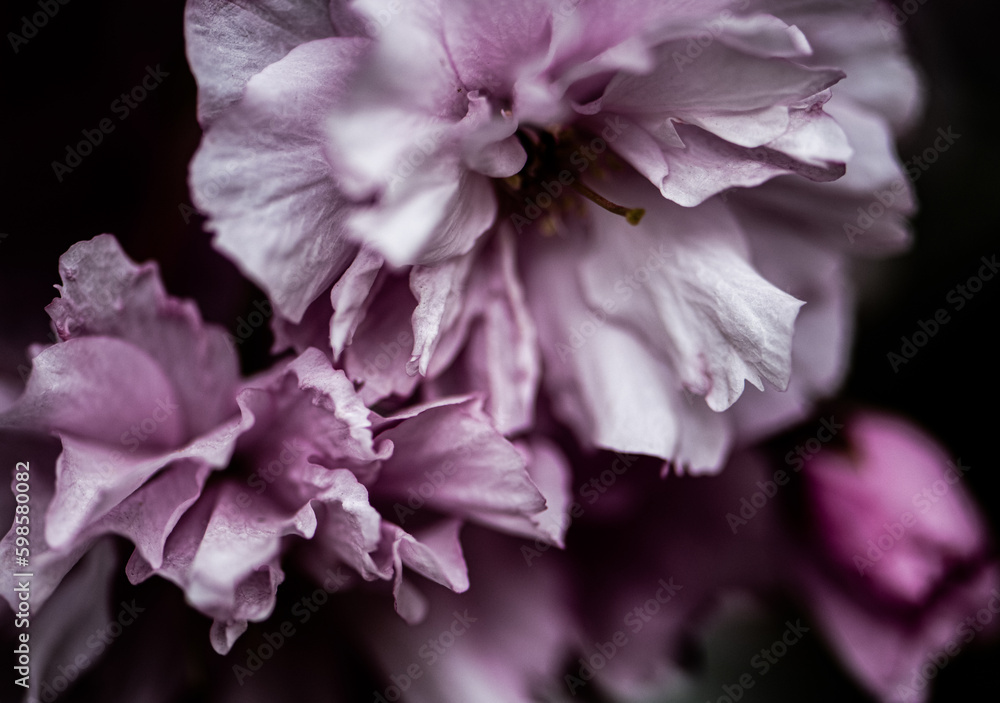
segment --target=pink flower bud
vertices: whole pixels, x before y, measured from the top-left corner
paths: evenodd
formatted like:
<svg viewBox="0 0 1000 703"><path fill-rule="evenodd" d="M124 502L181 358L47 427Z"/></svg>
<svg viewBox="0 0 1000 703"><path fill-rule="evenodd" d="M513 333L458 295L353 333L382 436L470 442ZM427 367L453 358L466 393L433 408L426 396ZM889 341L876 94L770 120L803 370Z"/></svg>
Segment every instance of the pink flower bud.
<svg viewBox="0 0 1000 703"><path fill-rule="evenodd" d="M885 700L919 700L925 696L931 679L967 646L1000 621L1000 578L992 555L986 525L966 489L963 478L973 469L958 457L951 458L932 439L902 420L865 412L846 422L847 450L825 449L810 460L803 470L813 553L800 574L806 597L835 649L867 686Z"/></svg>

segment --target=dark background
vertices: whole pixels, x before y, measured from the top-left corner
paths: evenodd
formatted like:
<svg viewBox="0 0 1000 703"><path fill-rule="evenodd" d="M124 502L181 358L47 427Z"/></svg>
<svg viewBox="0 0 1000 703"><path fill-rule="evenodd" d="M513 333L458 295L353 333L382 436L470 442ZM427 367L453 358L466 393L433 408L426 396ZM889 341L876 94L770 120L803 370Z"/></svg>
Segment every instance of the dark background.
<svg viewBox="0 0 1000 703"><path fill-rule="evenodd" d="M58 256L75 242L106 232L116 234L133 260L157 260L170 293L196 299L205 317L232 330L259 296L227 260L212 251L200 217L191 214L186 182L187 164L201 137L195 118L195 85L184 56L181 0L151 3L70 0L14 53L7 32L22 34L22 16L39 12L38 0L8 0L0 13L3 108L0 135L0 374L16 377L18 367L27 365L26 344L45 341L50 329L43 308L55 295ZM916 242L908 254L863 269L874 296L865 298L845 398L903 413L934 433L971 470L965 478L997 532L1000 503L995 465L998 384L995 326L1000 277L988 283L959 313L945 300L948 292L977 272L980 257L998 254L1000 138L996 126L1000 65L989 2L927 0L903 27L928 84L928 107L922 124L899 145L900 157L907 160L932 144L938 128L951 128L962 136L916 183L922 210L915 220ZM938 677L935 700L952 700L992 690L1000 646L967 651ZM911 336L938 308L947 308L952 318L913 359L893 373L886 353L899 351L902 335ZM116 128L59 183L51 165L106 117ZM119 95L140 84L148 65L170 74L122 121L110 108ZM248 368L258 367L265 359L269 334L260 333L243 346Z"/></svg>

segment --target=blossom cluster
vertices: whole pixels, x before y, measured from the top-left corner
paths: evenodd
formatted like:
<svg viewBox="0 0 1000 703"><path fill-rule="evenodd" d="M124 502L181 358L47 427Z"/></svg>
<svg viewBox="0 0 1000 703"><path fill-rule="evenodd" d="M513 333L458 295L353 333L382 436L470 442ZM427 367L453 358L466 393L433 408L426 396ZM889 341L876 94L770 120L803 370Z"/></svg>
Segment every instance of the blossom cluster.
<svg viewBox="0 0 1000 703"><path fill-rule="evenodd" d="M114 567L105 547L113 535L135 546L123 571L134 585L156 577L175 584L190 607L211 620L208 639L219 655L237 654L229 690L281 691L280 672L261 673L237 646L251 624L269 621L289 573L322 585L323 602L363 593L352 628L384 682L374 700L455 701L564 700L592 685L616 701L658 695L688 677L683 655L732 594L790 593L861 685L884 701L927 694L912 673L953 642L958 627L1000 591L987 533L944 450L908 423L866 410L823 421L816 450L775 452L762 442L809 421L843 380L852 332L851 261L905 248L914 199L893 141L918 118L922 91L899 36L880 31L891 11L869 0L247 0L188 0L184 27L204 136L190 167L190 190L218 249L267 294L274 342L271 366L247 377L229 334L163 288L156 263L137 264L106 234L73 246L59 261L59 295L47 309L57 341L32 349L32 370L21 393L0 399L0 433L42 457L32 475L32 608L108 587ZM285 673L322 695L324 669L307 663ZM885 192L880 215L859 233L855 214ZM0 544L0 559L13 564L18 534L13 527ZM16 609L14 574L2 573L0 591ZM160 682L136 681L132 699L145 701Z"/></svg>

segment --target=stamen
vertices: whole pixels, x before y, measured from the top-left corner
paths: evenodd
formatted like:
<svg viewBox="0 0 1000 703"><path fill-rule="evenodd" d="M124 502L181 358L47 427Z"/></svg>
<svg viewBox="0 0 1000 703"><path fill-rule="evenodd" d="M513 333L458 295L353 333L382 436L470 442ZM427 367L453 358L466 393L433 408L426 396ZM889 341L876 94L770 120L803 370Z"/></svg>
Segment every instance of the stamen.
<svg viewBox="0 0 1000 703"><path fill-rule="evenodd" d="M577 179L572 184L572 188L585 197L606 210L614 214L625 217L626 221L633 226L639 224L646 211L642 208L627 208L617 204L607 199L594 191Z"/></svg>

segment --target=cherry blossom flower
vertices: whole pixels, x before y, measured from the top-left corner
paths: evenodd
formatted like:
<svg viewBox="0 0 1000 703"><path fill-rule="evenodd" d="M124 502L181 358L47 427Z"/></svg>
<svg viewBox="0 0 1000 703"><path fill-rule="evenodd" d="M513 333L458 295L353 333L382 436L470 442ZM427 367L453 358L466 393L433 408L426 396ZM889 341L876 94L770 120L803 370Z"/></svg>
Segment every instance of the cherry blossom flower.
<svg viewBox="0 0 1000 703"><path fill-rule="evenodd" d="M216 235L215 244L268 292L276 307L277 348L320 348L359 385L368 404L479 390L498 428L509 434L532 427L539 388L549 395L556 413L586 444L658 457L679 470L717 471L734 443L775 430L805 415L813 399L837 387L850 334L846 254L897 247L911 203L908 184L895 188L890 213L855 246L836 228L901 173L890 138L913 118L918 87L897 39L883 37L875 27L881 11L875 3L688 2L363 2L322 4L193 0L185 15L189 57L199 83L199 113L206 135L190 169L193 195ZM897 78L891 92L874 90L882 70Z"/></svg>
<svg viewBox="0 0 1000 703"><path fill-rule="evenodd" d="M55 437L61 449L53 466L38 466L32 471L34 607L41 607L70 568L104 535L121 534L137 546L126 571L134 583L158 574L182 587L190 604L215 619L211 638L217 650L225 653L250 622L264 619L272 612L286 548L298 538L306 542L301 557L321 582L329 569L346 568L355 580L390 581L398 612L411 623L426 617L426 602L418 589L404 579L404 567L459 592L469 587L458 531L467 520L561 545L563 535L549 511L559 512L568 469L558 453L525 440L516 446L499 435L475 396L449 397L383 417L366 407L347 378L314 349L250 379L239 378L234 351L222 329L202 322L193 304L166 296L153 264L138 266L127 260L113 236L105 235L72 247L61 260L61 296L47 308L61 341L37 352L25 391L0 417L0 429ZM13 561L16 531L12 526L0 548ZM7 572L7 598L16 598Z"/></svg>

